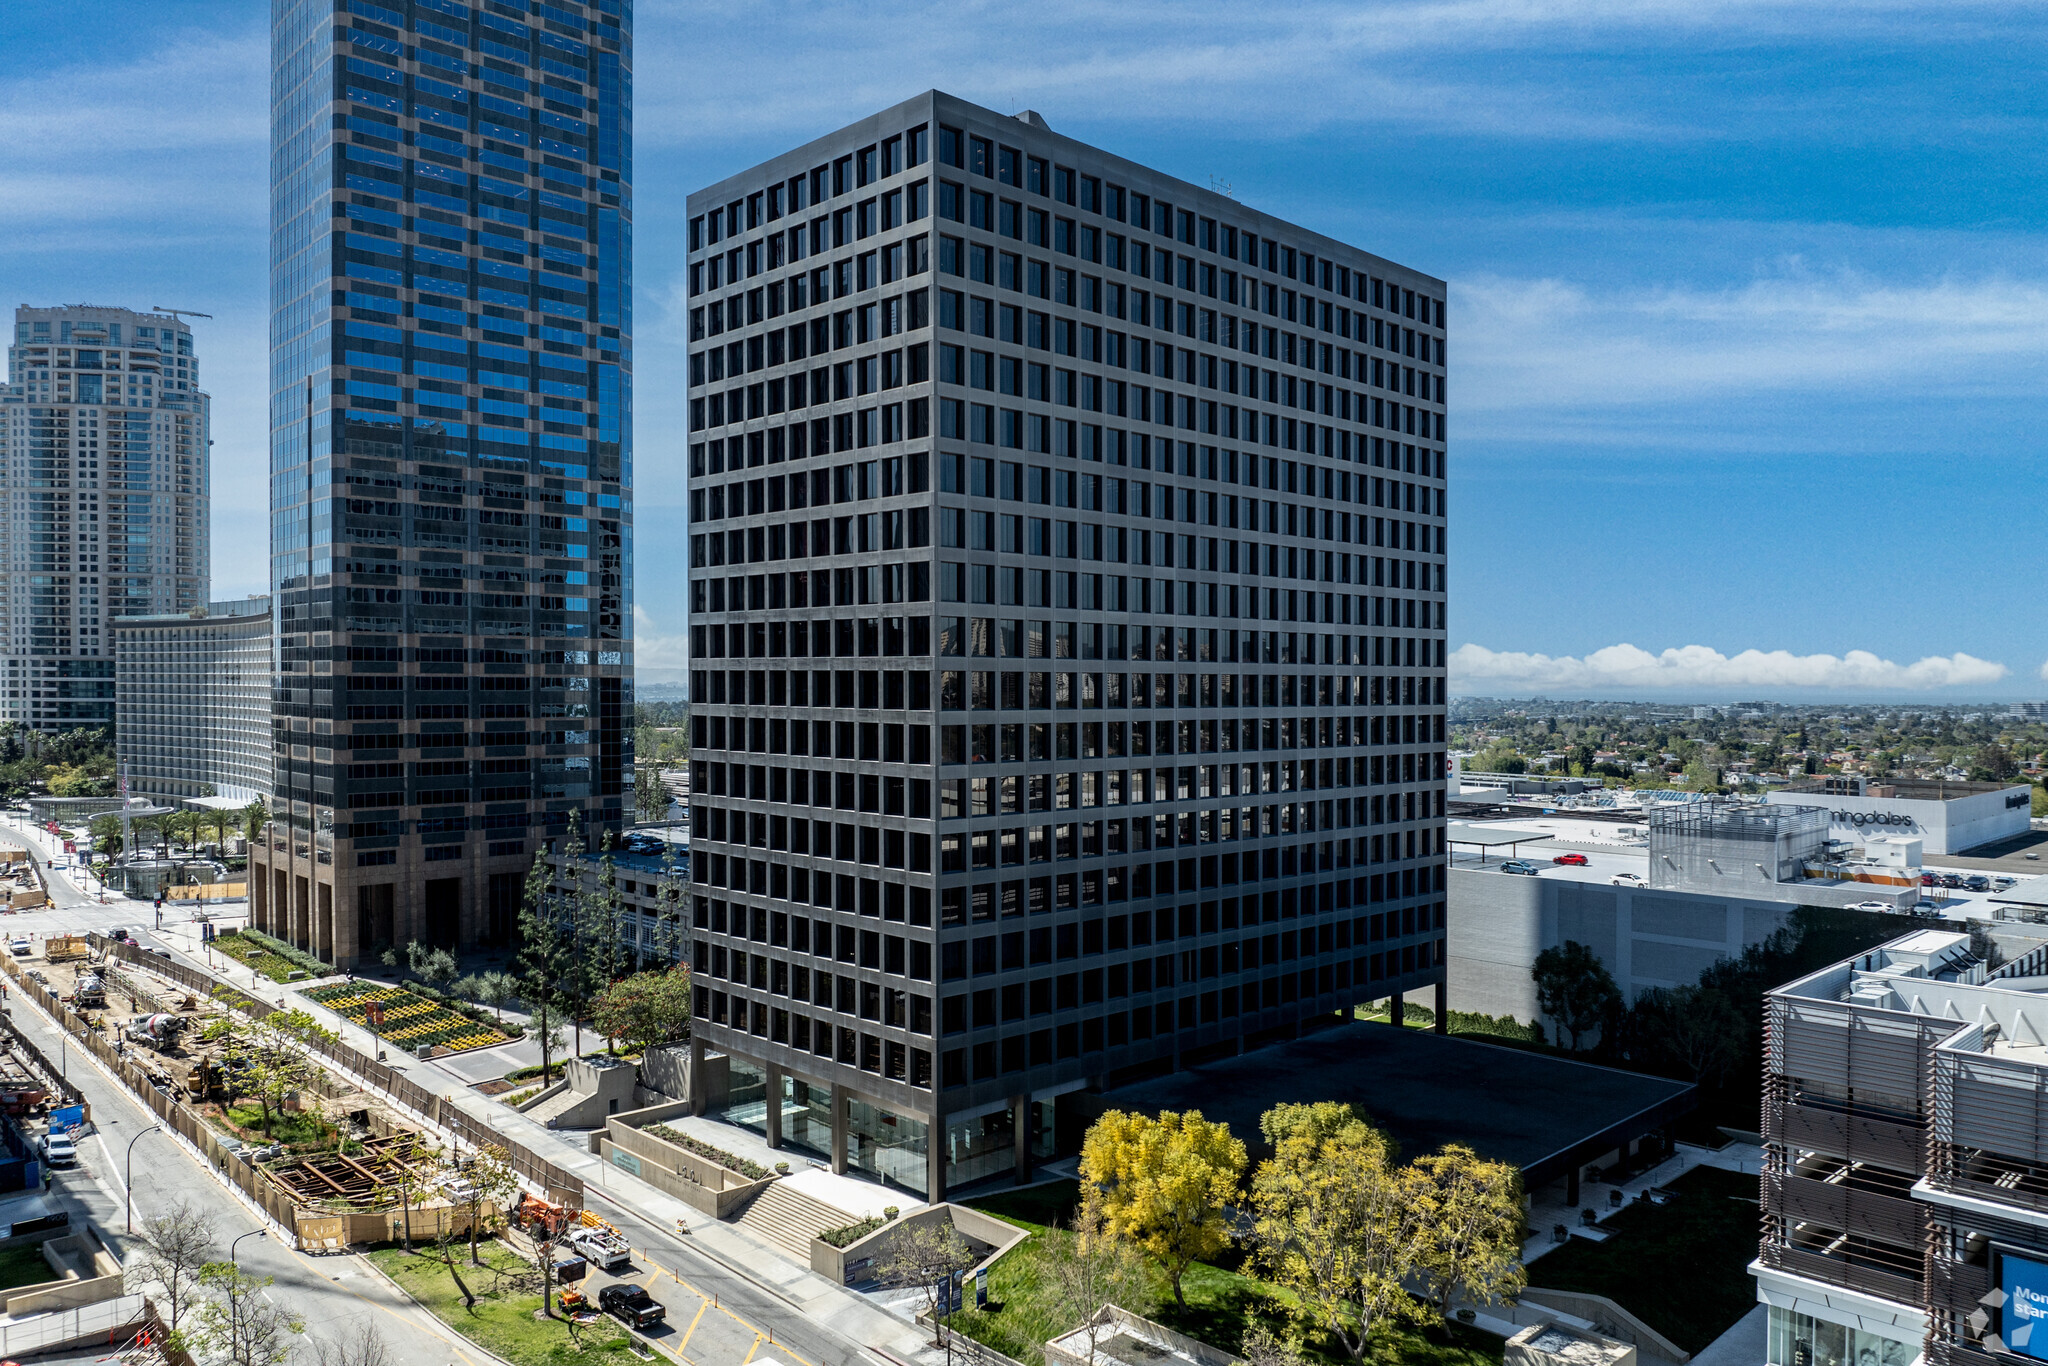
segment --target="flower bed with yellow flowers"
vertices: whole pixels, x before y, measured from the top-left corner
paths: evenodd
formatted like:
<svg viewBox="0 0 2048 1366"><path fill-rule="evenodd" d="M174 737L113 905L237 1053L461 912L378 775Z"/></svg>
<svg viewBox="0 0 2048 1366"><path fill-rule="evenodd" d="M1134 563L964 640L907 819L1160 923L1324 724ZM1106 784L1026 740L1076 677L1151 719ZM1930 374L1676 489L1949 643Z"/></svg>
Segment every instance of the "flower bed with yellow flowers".
<svg viewBox="0 0 2048 1366"><path fill-rule="evenodd" d="M480 1023L442 1004L400 987L355 982L333 984L304 992L306 996L365 1028L372 1028L383 1039L408 1049L439 1045L453 1051L495 1046L515 1036L493 1025ZM367 1015L372 1004L382 1007L382 1026L372 1026Z"/></svg>

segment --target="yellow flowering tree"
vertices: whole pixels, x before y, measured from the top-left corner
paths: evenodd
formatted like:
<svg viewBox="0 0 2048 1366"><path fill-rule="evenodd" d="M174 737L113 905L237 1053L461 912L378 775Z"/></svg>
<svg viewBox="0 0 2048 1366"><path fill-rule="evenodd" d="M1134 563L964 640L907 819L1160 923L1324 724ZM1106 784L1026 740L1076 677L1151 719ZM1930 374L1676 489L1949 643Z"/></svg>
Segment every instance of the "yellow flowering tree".
<svg viewBox="0 0 2048 1366"><path fill-rule="evenodd" d="M1417 1167L1396 1168L1393 1143L1348 1107L1329 1103L1276 1108L1261 1124L1275 1148L1274 1156L1260 1165L1251 1183L1257 1264L1274 1282L1295 1293L1304 1325L1326 1334L1354 1359L1362 1359L1373 1340L1399 1320L1427 1318L1429 1311L1406 1290L1403 1280L1418 1268L1426 1246L1431 1213L1429 1180Z"/></svg>
<svg viewBox="0 0 2048 1366"><path fill-rule="evenodd" d="M1225 1211L1236 1198L1246 1162L1246 1149L1224 1123L1207 1121L1198 1111L1150 1116L1111 1110L1095 1121L1084 1141L1079 1171L1087 1211L1111 1236L1126 1239L1156 1259L1168 1276L1177 1305L1186 1306L1181 1280L1191 1263L1218 1254L1230 1241Z"/></svg>
<svg viewBox="0 0 2048 1366"><path fill-rule="evenodd" d="M1438 1314L1448 1314L1456 1297L1487 1304L1508 1301L1527 1284L1521 1257L1523 1219L1518 1171L1509 1164L1487 1161L1463 1145L1448 1145L1437 1154L1417 1159L1414 1165L1429 1182L1431 1214L1418 1267L1428 1281L1430 1298Z"/></svg>

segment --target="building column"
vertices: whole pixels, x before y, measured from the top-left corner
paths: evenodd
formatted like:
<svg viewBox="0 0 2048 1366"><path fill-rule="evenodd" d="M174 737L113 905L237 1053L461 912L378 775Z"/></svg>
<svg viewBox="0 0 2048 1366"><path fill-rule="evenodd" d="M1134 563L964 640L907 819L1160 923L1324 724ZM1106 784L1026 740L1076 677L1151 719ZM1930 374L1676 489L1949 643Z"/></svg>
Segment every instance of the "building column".
<svg viewBox="0 0 2048 1366"><path fill-rule="evenodd" d="M1435 983L1435 1013L1434 1032L1440 1035L1448 1034L1448 983L1446 978Z"/></svg>
<svg viewBox="0 0 2048 1366"><path fill-rule="evenodd" d="M701 1116L705 1113L708 1090L706 1075L706 1046L700 1037L693 1037L689 1043L687 1088L688 1113L694 1116Z"/></svg>
<svg viewBox="0 0 2048 1366"><path fill-rule="evenodd" d="M1402 1027L1404 1020L1404 995L1400 992L1396 992L1391 995L1390 1002L1390 1021L1396 1027Z"/></svg>
<svg viewBox="0 0 2048 1366"><path fill-rule="evenodd" d="M843 1175L847 1168L846 1148L847 1132L847 1106L849 1095L848 1089L835 1083L831 1088L831 1122L830 1169L835 1174Z"/></svg>
<svg viewBox="0 0 2048 1366"><path fill-rule="evenodd" d="M781 1148L783 1139L782 1124L782 1109L784 1082L784 1072L779 1066L769 1063L764 1065L766 1102L764 1120L765 1139L770 1148Z"/></svg>
<svg viewBox="0 0 2048 1366"><path fill-rule="evenodd" d="M944 1115L934 1113L928 1117L927 1138L927 1181L926 1200L932 1204L938 1204L946 1199L947 1130Z"/></svg>
<svg viewBox="0 0 2048 1366"><path fill-rule="evenodd" d="M1011 1098L1016 1182L1022 1186L1030 1181L1032 1173L1032 1159L1028 1124L1032 1097L1028 1093Z"/></svg>

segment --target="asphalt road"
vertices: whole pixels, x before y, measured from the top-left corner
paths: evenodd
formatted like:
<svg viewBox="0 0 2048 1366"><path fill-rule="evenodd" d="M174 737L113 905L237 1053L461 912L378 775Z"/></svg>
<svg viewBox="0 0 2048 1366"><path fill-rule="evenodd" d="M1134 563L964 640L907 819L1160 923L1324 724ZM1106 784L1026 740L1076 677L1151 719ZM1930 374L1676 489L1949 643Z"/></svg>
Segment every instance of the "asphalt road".
<svg viewBox="0 0 2048 1366"><path fill-rule="evenodd" d="M794 1302L737 1273L677 1235L671 1225L635 1212L624 1184L616 1196L600 1184L587 1187L588 1206L617 1226L635 1249L634 1265L619 1277L640 1283L668 1310L666 1323L645 1335L655 1346L693 1366L745 1366L769 1358L798 1366L872 1366L858 1344ZM308 1337L334 1337L365 1318L376 1325L404 1366L486 1366L490 1360L396 1290L362 1259L344 1255L306 1256L266 1238L243 1240L236 1260L247 1269L277 1278L273 1292L306 1319ZM145 1109L74 1047L66 1071L91 1102L99 1133L81 1142L81 1166L57 1176L67 1198L76 1198L120 1254L124 1221L122 1163L128 1140L154 1122ZM137 1143L137 1219L182 1196L215 1213L224 1241L263 1225L177 1141L162 1134ZM41 936L128 927L145 946L164 945L195 966L206 967L176 939L155 936L153 908L115 895L102 905L93 882L87 892L48 867L51 906L0 918L0 934ZM61 1032L29 1004L16 998L13 1019L51 1057L58 1057ZM52 857L47 838L15 817L0 821L0 842L30 847L41 861ZM166 925L189 922L195 908L178 905L166 907ZM615 1278L594 1272L585 1286L594 1304L597 1289ZM244 906L222 907L218 918L241 919Z"/></svg>

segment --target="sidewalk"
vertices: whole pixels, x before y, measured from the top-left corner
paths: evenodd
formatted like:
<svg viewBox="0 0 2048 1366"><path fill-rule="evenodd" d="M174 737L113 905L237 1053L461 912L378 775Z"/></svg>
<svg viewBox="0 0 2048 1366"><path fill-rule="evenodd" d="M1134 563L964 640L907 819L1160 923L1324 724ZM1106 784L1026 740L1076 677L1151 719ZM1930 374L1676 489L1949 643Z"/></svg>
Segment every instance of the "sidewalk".
<svg viewBox="0 0 2048 1366"><path fill-rule="evenodd" d="M462 1084L442 1068L387 1049L387 1065L475 1120L538 1151L585 1182L586 1206L619 1226L631 1242L645 1249L649 1235L672 1237L679 1226L689 1230L683 1243L817 1321L861 1344L882 1347L905 1359L919 1359L927 1339L917 1327L876 1307L864 1297L790 1261L787 1255L741 1228L712 1219L605 1162L589 1151L588 1131L553 1130ZM287 997L287 989L222 955L214 955L222 966L209 968L215 975L274 1002ZM379 1041L371 1032L300 996L297 1004L330 1026L351 1046L375 1058ZM690 1128L707 1123L719 1129L718 1144L731 1149L746 1133L712 1121L690 1120ZM892 1193L886 1202L909 1207L915 1199ZM771 1160L787 1160L798 1169L796 1156L777 1152ZM197 954L196 965L207 967L204 954ZM819 1199L830 1199L815 1188L808 1190ZM850 1187L866 1185L834 1177Z"/></svg>

